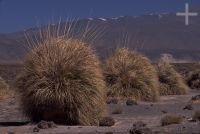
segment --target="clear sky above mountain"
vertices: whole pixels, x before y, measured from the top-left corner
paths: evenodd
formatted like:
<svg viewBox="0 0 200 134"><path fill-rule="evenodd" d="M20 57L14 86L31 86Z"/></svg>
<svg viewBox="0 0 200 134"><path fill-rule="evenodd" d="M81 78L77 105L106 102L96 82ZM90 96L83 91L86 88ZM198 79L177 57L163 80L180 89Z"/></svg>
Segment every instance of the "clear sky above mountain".
<svg viewBox="0 0 200 134"><path fill-rule="evenodd" d="M64 20L68 18L80 18L78 19L93 17L107 17L128 16L132 16L146 14L151 13L174 12L180 11L184 10L184 4L189 2L190 6L200 5L200 0L0 0L0 33L8 33L22 30L39 25L43 25L53 21L58 21L60 17Z"/></svg>

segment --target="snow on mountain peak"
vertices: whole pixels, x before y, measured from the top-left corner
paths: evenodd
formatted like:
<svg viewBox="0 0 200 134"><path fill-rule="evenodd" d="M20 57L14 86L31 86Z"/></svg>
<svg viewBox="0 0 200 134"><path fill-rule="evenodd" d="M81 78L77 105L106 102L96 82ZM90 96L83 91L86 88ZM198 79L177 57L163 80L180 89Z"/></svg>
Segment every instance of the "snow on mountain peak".
<svg viewBox="0 0 200 134"><path fill-rule="evenodd" d="M110 19L116 20L120 18L117 17L115 17L113 18Z"/></svg>
<svg viewBox="0 0 200 134"><path fill-rule="evenodd" d="M99 18L99 20L106 21L108 20L104 18Z"/></svg>
<svg viewBox="0 0 200 134"><path fill-rule="evenodd" d="M92 18L88 18L88 20L95 20Z"/></svg>

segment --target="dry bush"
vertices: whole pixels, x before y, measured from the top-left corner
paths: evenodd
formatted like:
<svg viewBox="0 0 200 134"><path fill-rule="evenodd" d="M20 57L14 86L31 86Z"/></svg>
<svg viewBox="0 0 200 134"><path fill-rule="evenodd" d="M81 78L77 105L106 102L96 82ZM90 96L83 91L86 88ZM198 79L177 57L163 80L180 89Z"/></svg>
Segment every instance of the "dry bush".
<svg viewBox="0 0 200 134"><path fill-rule="evenodd" d="M158 65L158 73L160 84L160 94L163 95L178 95L187 94L188 92L189 88L185 83L181 75L177 72L176 71L169 63L164 62L160 62Z"/></svg>
<svg viewBox="0 0 200 134"><path fill-rule="evenodd" d="M14 92L10 90L8 84L6 84L6 83L0 76L0 100L2 100L12 97L14 94Z"/></svg>
<svg viewBox="0 0 200 134"><path fill-rule="evenodd" d="M189 75L188 80L187 78L187 83L190 88L195 89L200 89L200 70L196 70L190 74Z"/></svg>
<svg viewBox="0 0 200 134"><path fill-rule="evenodd" d="M131 98L137 100L150 101L154 101L158 100L159 93L158 88L158 79L156 71L154 67L151 63L149 59L133 51L129 51L128 49L124 48L116 50L116 53L107 60L104 69L104 73L108 88L109 88L108 96L115 96L123 98Z"/></svg>
<svg viewBox="0 0 200 134"><path fill-rule="evenodd" d="M99 62L92 49L86 44L78 40L70 39L64 39L60 37L54 38L52 37L45 40L30 52L26 58L24 64L21 74L17 77L16 85L21 94L21 102L25 113L33 122L37 122L41 120L52 121L59 124L78 125L98 125L99 120L104 113L105 109L105 84L103 80L103 76L99 64Z"/></svg>
<svg viewBox="0 0 200 134"><path fill-rule="evenodd" d="M174 124L181 124L183 120L183 117L178 115L177 117L177 115L167 114L161 119L161 125L164 126Z"/></svg>

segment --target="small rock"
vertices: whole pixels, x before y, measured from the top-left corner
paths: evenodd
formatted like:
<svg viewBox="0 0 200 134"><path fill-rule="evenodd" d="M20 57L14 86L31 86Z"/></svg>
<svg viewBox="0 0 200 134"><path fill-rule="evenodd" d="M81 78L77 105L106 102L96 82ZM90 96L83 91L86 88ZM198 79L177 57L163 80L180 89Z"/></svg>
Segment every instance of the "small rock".
<svg viewBox="0 0 200 134"><path fill-rule="evenodd" d="M139 121L135 123L134 122L133 127L139 128L140 127L146 127L146 123L142 122L143 121Z"/></svg>
<svg viewBox="0 0 200 134"><path fill-rule="evenodd" d="M155 106L153 105L155 104L150 104L151 107Z"/></svg>
<svg viewBox="0 0 200 134"><path fill-rule="evenodd" d="M7 132L7 134L16 134L13 132Z"/></svg>
<svg viewBox="0 0 200 134"><path fill-rule="evenodd" d="M99 122L99 126L113 126L115 124L115 120L111 117L103 117Z"/></svg>
<svg viewBox="0 0 200 134"><path fill-rule="evenodd" d="M189 104L187 105L182 109L185 110L193 110L194 109L192 105L193 104Z"/></svg>
<svg viewBox="0 0 200 134"><path fill-rule="evenodd" d="M181 118L186 119L186 116L184 115L181 116L183 117Z"/></svg>
<svg viewBox="0 0 200 134"><path fill-rule="evenodd" d="M107 132L104 134L113 134L113 132Z"/></svg>
<svg viewBox="0 0 200 134"><path fill-rule="evenodd" d="M39 132L41 130L37 127L34 127L33 130L34 133Z"/></svg>
<svg viewBox="0 0 200 134"><path fill-rule="evenodd" d="M195 95L197 96L193 96L191 100L193 101L197 101L200 100L200 95Z"/></svg>
<svg viewBox="0 0 200 134"><path fill-rule="evenodd" d="M57 126L53 121L49 121L51 122L48 122L48 127L51 128L57 128Z"/></svg>
<svg viewBox="0 0 200 134"><path fill-rule="evenodd" d="M43 129L53 128L57 128L57 125L52 121L47 122L49 121L43 121L43 120L39 122L37 126L38 128Z"/></svg>
<svg viewBox="0 0 200 134"><path fill-rule="evenodd" d="M141 121L139 121L135 123L134 122L133 126L129 132L131 133L129 134L153 134L152 130L149 128L147 128L145 123Z"/></svg>
<svg viewBox="0 0 200 134"><path fill-rule="evenodd" d="M160 111L164 114L168 113L168 112L164 110Z"/></svg>
<svg viewBox="0 0 200 134"><path fill-rule="evenodd" d="M196 122L196 120L192 118L186 119L190 122Z"/></svg>
<svg viewBox="0 0 200 134"><path fill-rule="evenodd" d="M135 100L129 99L126 101L126 105L129 106L134 105L138 105L138 104Z"/></svg>
<svg viewBox="0 0 200 134"><path fill-rule="evenodd" d="M38 128L43 129L48 129L49 127L49 125L47 121L43 121L43 120L39 122L37 126Z"/></svg>
<svg viewBox="0 0 200 134"><path fill-rule="evenodd" d="M152 134L163 134L165 133L158 131L156 131Z"/></svg>

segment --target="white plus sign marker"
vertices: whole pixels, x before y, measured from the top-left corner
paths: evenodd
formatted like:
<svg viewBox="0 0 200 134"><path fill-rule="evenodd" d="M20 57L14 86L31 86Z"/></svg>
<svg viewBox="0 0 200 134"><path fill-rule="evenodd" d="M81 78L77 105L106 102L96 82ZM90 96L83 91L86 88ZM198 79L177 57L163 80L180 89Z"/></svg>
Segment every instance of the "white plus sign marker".
<svg viewBox="0 0 200 134"><path fill-rule="evenodd" d="M177 13L177 16L184 16L185 18L185 25L189 25L189 17L192 16L196 16L199 14L197 13L190 13L189 10L189 5L187 2L185 6L186 9L184 10L186 10L185 13Z"/></svg>

